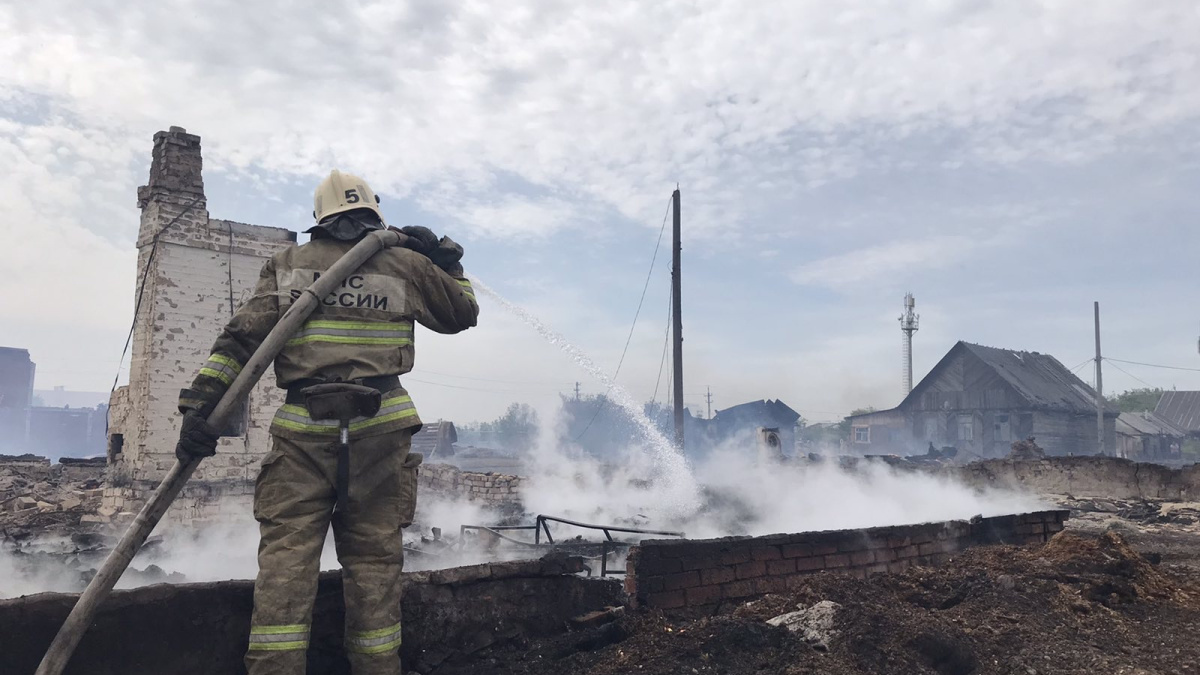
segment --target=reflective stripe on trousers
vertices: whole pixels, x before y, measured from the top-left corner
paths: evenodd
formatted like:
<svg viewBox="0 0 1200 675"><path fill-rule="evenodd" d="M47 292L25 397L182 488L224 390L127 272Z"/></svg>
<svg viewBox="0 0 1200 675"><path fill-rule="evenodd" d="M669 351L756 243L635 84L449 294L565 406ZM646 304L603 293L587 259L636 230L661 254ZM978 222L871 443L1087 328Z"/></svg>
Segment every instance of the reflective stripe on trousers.
<svg viewBox="0 0 1200 675"><path fill-rule="evenodd" d="M218 354L211 354L208 358L204 366L200 368L199 374L217 379L229 386L241 371L243 366L234 359Z"/></svg>
<svg viewBox="0 0 1200 675"><path fill-rule="evenodd" d="M364 654L385 654L396 650L401 646L402 640L400 622L387 627L372 631L348 632L346 639L346 649L350 652Z"/></svg>
<svg viewBox="0 0 1200 675"><path fill-rule="evenodd" d="M249 649L253 651L281 651L304 650L308 647L310 629L309 625L268 625L251 627L249 642Z"/></svg>
<svg viewBox="0 0 1200 675"><path fill-rule="evenodd" d="M406 346L412 344L413 326L411 321L392 322L360 321L329 319L309 320L301 328L287 343L288 347L315 342L345 344Z"/></svg>
<svg viewBox="0 0 1200 675"><path fill-rule="evenodd" d="M459 279L461 280L456 280L466 294L473 299L475 299L475 295L473 289L469 280L463 279Z"/></svg>
<svg viewBox="0 0 1200 675"><path fill-rule="evenodd" d="M302 405L286 404L279 408L272 423L289 430L309 433L337 435L340 423L333 420L315 420L310 417L306 408ZM416 416L417 412L408 394L385 399L381 402L381 406L375 417L358 417L351 420L349 427L352 433L377 425L404 418Z"/></svg>

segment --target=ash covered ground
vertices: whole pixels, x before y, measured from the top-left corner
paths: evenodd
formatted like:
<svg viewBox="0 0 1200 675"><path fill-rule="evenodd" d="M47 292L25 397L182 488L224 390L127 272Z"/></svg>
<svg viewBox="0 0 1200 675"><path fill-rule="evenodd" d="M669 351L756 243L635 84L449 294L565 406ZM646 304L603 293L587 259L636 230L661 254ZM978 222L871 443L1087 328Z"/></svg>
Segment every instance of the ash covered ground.
<svg viewBox="0 0 1200 675"><path fill-rule="evenodd" d="M1200 672L1200 546L1200 503L1046 497L1073 512L1067 529L1042 548L1001 546L967 549L941 568L915 568L903 573L862 579L825 573L806 578L794 591L727 608L721 615L685 619L647 610L627 610L550 638L501 641L433 671L438 674L493 673L500 675L566 673L607 674L793 673L970 675L975 673L1137 675ZM0 532L7 569L0 569L0 594L18 573L29 577L50 568L69 571L55 576L79 590L102 560L113 535L89 517L99 504L96 481L10 474L0 478ZM174 571L136 563L129 576L134 584L184 581Z"/></svg>
<svg viewBox="0 0 1200 675"><path fill-rule="evenodd" d="M1094 532L1091 525L1062 532L1044 547L997 546L969 549L941 568L914 568L904 573L860 579L826 573L810 576L792 593L764 597L721 615L683 621L652 611L628 612L613 622L545 640L510 644L477 654L474 661L443 672L508 675L645 673L650 675L716 673L935 675L1008 674L1120 674L1139 675L1200 672L1200 589L1197 585L1196 533L1137 532L1138 548L1131 546L1122 534L1129 526ZM824 603L828 622L812 621L795 631L769 620ZM1191 554L1178 546L1180 537L1189 538ZM1173 563L1156 549L1169 545Z"/></svg>

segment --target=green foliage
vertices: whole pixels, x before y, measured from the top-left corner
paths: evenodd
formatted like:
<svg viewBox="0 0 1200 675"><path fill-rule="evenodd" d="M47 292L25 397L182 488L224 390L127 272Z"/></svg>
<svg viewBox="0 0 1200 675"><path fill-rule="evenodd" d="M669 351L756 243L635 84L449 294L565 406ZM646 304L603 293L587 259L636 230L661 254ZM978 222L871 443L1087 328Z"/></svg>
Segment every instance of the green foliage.
<svg viewBox="0 0 1200 675"><path fill-rule="evenodd" d="M605 456L636 444L639 434L636 421L622 408L606 396L602 395L586 395L578 399L562 397L564 423L560 429L559 443L565 446L575 445L596 456ZM660 404L648 407L646 413L653 420L670 418L670 411Z"/></svg>
<svg viewBox="0 0 1200 675"><path fill-rule="evenodd" d="M539 426L539 419L535 410L526 403L511 403L504 415L491 422L478 423L477 428L472 425L464 425L462 430L471 433L477 433L485 438L492 437L503 449L522 451L530 449L536 440Z"/></svg>
<svg viewBox="0 0 1200 675"><path fill-rule="evenodd" d="M1133 413L1154 410L1164 391L1160 388L1138 388L1125 391L1110 399L1113 403L1117 404L1121 412Z"/></svg>

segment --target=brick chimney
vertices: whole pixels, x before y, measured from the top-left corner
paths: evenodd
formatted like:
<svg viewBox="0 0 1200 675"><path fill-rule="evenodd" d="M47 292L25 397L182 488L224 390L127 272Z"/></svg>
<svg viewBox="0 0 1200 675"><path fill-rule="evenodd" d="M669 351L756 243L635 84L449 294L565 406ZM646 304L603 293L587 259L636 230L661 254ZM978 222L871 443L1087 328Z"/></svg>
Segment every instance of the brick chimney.
<svg viewBox="0 0 1200 675"><path fill-rule="evenodd" d="M137 246L144 246L164 227L186 210L182 219L195 224L206 224L208 220L202 174L201 140L199 136L187 133L184 128L172 126L168 131L158 131L153 138L152 160L148 184L137 188L138 207L143 210Z"/></svg>

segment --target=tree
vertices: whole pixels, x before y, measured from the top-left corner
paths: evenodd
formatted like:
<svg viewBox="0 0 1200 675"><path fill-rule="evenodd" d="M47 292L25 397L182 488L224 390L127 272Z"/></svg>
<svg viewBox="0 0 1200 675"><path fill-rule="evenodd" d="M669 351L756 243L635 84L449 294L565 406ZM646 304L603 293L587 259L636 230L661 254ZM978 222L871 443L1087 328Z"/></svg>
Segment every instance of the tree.
<svg viewBox="0 0 1200 675"><path fill-rule="evenodd" d="M1133 413L1154 410L1164 391L1160 388L1138 388L1125 391L1110 399L1123 412Z"/></svg>
<svg viewBox="0 0 1200 675"><path fill-rule="evenodd" d="M501 446L507 449L526 450L532 446L537 436L539 421L536 411L529 404L519 403L512 403L503 415L490 424L484 425L496 433L497 439Z"/></svg>

